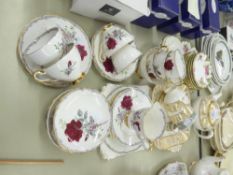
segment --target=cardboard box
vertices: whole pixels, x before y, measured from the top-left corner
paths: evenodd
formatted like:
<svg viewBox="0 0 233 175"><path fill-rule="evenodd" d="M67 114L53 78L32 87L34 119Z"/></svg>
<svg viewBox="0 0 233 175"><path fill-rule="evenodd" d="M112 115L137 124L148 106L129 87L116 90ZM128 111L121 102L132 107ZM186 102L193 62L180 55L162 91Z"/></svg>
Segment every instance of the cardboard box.
<svg viewBox="0 0 233 175"><path fill-rule="evenodd" d="M91 18L110 22L113 22L126 25L127 24L142 16L149 16L150 14L150 10L148 6L148 0L96 0L73 0L72 4L71 11Z"/></svg>

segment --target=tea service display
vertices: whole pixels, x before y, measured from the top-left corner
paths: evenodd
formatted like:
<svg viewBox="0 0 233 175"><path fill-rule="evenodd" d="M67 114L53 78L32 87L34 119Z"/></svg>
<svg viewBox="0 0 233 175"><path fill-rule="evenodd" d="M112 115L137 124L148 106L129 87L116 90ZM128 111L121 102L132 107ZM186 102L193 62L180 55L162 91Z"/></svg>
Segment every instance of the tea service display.
<svg viewBox="0 0 233 175"><path fill-rule="evenodd" d="M19 58L23 66L35 80L47 86L58 87L64 87L80 82L88 72L91 66L92 58L97 71L105 78L111 81L119 82L127 79L137 71L138 75L154 86L152 92L149 86L108 84L102 88L101 93L95 90L87 89L70 89L57 96L52 102L47 112L46 126L49 138L55 146L66 152L73 153L78 153L90 151L99 147L101 155L104 159L110 160L128 153L146 150L150 151L155 149L175 152L179 152L190 137L192 126L196 135L202 139L211 139L211 145L218 153L222 154L233 148L233 102L222 105L217 101L221 94L222 88L231 80L232 63L230 51L224 38L217 33L203 38L200 45L201 52L197 51L188 41L182 41L174 36L166 36L162 41L159 47L155 47L149 50L140 58L142 53L136 48L134 36L120 26L113 24L107 24L95 33L91 41L92 48L84 31L76 24L61 17L48 15L37 18L27 25L19 39L18 48ZM220 169L213 164L221 159L214 157L205 157L191 167L191 174L199 175L208 173L212 175L218 174L225 175L229 174L226 170ZM159 175L177 174L182 175L189 175L187 165L182 162L175 162L169 164L160 171ZM199 97L192 101L191 92L208 88L212 95Z"/></svg>
<svg viewBox="0 0 233 175"><path fill-rule="evenodd" d="M210 64L212 68L212 78L208 87L209 91L214 94L219 92L220 91L222 86L226 85L230 80L231 79L232 65L232 59L230 50L224 37L220 34L213 34L202 38L200 46L202 52L206 54L210 59Z"/></svg>
<svg viewBox="0 0 233 175"><path fill-rule="evenodd" d="M221 168L220 168L215 164L220 162L225 159L222 157L206 156L197 162L193 165L192 166L190 172L191 170L191 175L208 175L230 175L229 171L225 169Z"/></svg>
<svg viewBox="0 0 233 175"><path fill-rule="evenodd" d="M212 96L209 96L205 97L198 97L193 104L193 108L195 111L196 116L196 120L194 124L194 130L197 135L203 139L209 139L213 137L214 135L214 128L220 121L222 117L220 106L216 100ZM198 130L202 131L204 132L198 132Z"/></svg>
<svg viewBox="0 0 233 175"><path fill-rule="evenodd" d="M75 82L77 83L82 80L89 70L91 66L92 60L92 50L90 46L90 43L88 38L80 26L64 18L57 16L53 16L47 15L35 19L26 26L20 36L18 43L18 51L19 59L22 65L33 78L37 81L45 85L55 87L64 87L70 85Z"/></svg>
<svg viewBox="0 0 233 175"><path fill-rule="evenodd" d="M159 175L189 175L188 170L188 169L187 165L183 162L172 162L174 163L170 163L165 166L158 174Z"/></svg>
<svg viewBox="0 0 233 175"><path fill-rule="evenodd" d="M138 61L140 56L141 56L141 52L137 49L134 40L134 36L124 29L114 24L110 24L103 26L100 30L96 32L92 39L92 45L94 57L94 64L96 68L101 75L107 79L112 81L119 82L128 79L136 70Z"/></svg>
<svg viewBox="0 0 233 175"><path fill-rule="evenodd" d="M58 147L64 151L72 153L81 152L86 152L94 149L100 145L109 132L110 127L111 115L109 105L103 95L98 92L94 90L86 89L74 89L66 91L56 98L52 103L49 109L47 116L47 128L49 136L53 143ZM95 101L94 105L90 105L90 101Z"/></svg>

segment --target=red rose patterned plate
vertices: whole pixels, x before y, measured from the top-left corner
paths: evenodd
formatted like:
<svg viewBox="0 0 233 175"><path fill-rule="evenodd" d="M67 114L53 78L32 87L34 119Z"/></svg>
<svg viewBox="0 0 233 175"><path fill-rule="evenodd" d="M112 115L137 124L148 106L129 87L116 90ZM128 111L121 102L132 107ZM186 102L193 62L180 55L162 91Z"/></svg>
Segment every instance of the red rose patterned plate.
<svg viewBox="0 0 233 175"><path fill-rule="evenodd" d="M70 42L74 43L80 54L81 58L81 69L82 75L79 79L83 79L83 76L87 74L91 66L92 60L92 51L89 40L82 28L79 25L59 16L45 15L35 19L26 26L20 36L18 43L18 53L19 59L25 69L33 76L36 71L41 70L41 67L35 64L30 60L24 57L24 53L28 46L39 36L51 28L55 27L60 28L66 33L68 38ZM62 87L69 86L73 82L55 81L47 76L43 76L39 82L45 85L55 87ZM69 62L66 68L70 70L70 64Z"/></svg>
<svg viewBox="0 0 233 175"><path fill-rule="evenodd" d="M111 115L108 103L103 95L96 91L87 89L76 89L69 92L62 97L54 110L53 125L54 134L59 145L63 150L73 153L76 152L86 152L95 149L103 140L107 136L109 132L110 126Z"/></svg>
<svg viewBox="0 0 233 175"><path fill-rule="evenodd" d="M92 39L92 44L94 59L93 57L95 67L101 75L107 79L115 82L119 82L127 79L131 76L133 75L136 70L138 61L138 59L132 63L125 69L122 71L118 73L116 71L113 64L112 59L111 57L104 58L103 60L102 55L106 48L104 49L101 47L103 43L102 34L104 30L106 30L107 25L97 32L95 34ZM109 50L115 50L113 49L119 50L119 48L115 45L117 44L115 40L111 37L109 37L106 41L107 48L111 49ZM115 37L120 38L124 35L125 35L126 31L123 29L113 24L112 28L116 28L117 30L116 31L118 32L112 32ZM134 47L136 47L134 42L129 43ZM125 42L132 41L128 39L127 39ZM108 53L115 53L112 51Z"/></svg>
<svg viewBox="0 0 233 175"><path fill-rule="evenodd" d="M113 116L112 124L112 128L116 136L119 140L121 142L124 144L134 146L132 145L137 145L142 144L143 140L144 139L140 138L137 131L128 125L128 118L130 114L130 113L142 110L143 109L149 109L152 105L151 99L142 91L136 88L128 88L128 89L121 91L115 98L112 105L112 118Z"/></svg>

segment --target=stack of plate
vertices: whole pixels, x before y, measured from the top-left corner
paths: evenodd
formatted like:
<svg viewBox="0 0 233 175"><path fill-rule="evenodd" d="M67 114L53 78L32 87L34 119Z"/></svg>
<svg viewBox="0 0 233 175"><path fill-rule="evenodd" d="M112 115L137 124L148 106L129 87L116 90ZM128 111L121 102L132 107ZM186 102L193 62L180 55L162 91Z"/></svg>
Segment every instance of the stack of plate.
<svg viewBox="0 0 233 175"><path fill-rule="evenodd" d="M197 89L206 88L209 84L209 80L211 77L211 69L210 62L206 55L202 53L198 53L192 52L185 55L186 67L186 73L185 84L191 89Z"/></svg>
<svg viewBox="0 0 233 175"><path fill-rule="evenodd" d="M64 151L72 153L79 152L86 152L94 149L100 145L109 132L111 116L109 106L104 96L96 91L87 89L75 89L73 90L69 90L63 93L56 98L52 103L48 111L46 124L49 137L53 144ZM93 102L93 104L90 103Z"/></svg>
<svg viewBox="0 0 233 175"><path fill-rule="evenodd" d="M221 87L225 85L229 82L231 78L232 66L232 60L231 53L226 41L222 35L218 34L215 34L204 37L201 42L201 50L206 54L207 54L210 59L210 61L212 69L212 78L208 87L211 93L217 93Z"/></svg>

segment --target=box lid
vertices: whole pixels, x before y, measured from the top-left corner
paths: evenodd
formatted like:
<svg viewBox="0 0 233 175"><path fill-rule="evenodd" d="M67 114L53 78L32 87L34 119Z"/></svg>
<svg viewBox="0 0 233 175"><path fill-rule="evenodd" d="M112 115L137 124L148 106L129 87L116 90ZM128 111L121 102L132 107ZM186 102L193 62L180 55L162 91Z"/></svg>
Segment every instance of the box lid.
<svg viewBox="0 0 233 175"><path fill-rule="evenodd" d="M150 14L150 10L148 6L148 0L116 0L125 5L126 5L131 8L141 13L146 16L149 16Z"/></svg>

